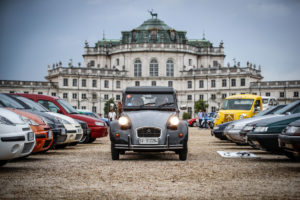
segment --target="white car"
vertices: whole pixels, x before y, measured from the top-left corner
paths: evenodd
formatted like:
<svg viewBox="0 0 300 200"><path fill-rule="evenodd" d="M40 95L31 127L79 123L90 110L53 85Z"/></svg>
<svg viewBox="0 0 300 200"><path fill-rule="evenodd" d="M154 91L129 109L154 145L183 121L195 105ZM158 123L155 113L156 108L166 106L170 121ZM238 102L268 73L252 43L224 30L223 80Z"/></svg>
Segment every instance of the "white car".
<svg viewBox="0 0 300 200"><path fill-rule="evenodd" d="M264 110L270 107L278 105L278 101L276 97L266 96L262 96L262 100L263 110Z"/></svg>
<svg viewBox="0 0 300 200"><path fill-rule="evenodd" d="M58 113L51 112L47 112L47 113L56 117L61 120L66 130L66 140L59 146L66 146L67 144L74 145L78 144L83 136L83 130L78 122L72 118Z"/></svg>
<svg viewBox="0 0 300 200"><path fill-rule="evenodd" d="M8 161L15 158L22 157L29 155L32 151L35 145L35 135L31 129L28 123L25 122L23 118L19 115L13 112L3 108L0 108L0 166L4 165Z"/></svg>

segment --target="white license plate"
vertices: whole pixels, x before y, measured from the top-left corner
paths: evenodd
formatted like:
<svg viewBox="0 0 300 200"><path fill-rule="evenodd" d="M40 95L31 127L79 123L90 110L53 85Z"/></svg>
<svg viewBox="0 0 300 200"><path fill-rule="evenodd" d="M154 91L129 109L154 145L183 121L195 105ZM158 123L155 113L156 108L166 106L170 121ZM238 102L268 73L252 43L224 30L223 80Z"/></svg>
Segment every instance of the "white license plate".
<svg viewBox="0 0 300 200"><path fill-rule="evenodd" d="M34 140L34 133L33 132L29 132L27 133L28 137L28 141L30 141Z"/></svg>
<svg viewBox="0 0 300 200"><path fill-rule="evenodd" d="M139 138L139 144L158 144L158 138Z"/></svg>
<svg viewBox="0 0 300 200"><path fill-rule="evenodd" d="M48 137L50 138L54 137L53 136L51 129L48 133Z"/></svg>

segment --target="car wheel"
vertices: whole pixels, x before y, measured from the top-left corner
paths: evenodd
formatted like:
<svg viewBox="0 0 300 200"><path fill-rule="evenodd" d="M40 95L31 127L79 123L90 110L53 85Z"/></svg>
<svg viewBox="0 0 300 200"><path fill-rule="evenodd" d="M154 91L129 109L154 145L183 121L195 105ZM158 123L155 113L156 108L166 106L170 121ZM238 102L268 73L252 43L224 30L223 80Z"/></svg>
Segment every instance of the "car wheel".
<svg viewBox="0 0 300 200"><path fill-rule="evenodd" d="M5 160L0 160L0 166L6 165L5 164L9 161Z"/></svg>
<svg viewBox="0 0 300 200"><path fill-rule="evenodd" d="M184 143L184 148L183 149L179 151L179 159L183 161L185 161L187 159L187 155L188 151L187 142Z"/></svg>
<svg viewBox="0 0 300 200"><path fill-rule="evenodd" d="M59 144L55 146L55 149L61 149L65 148L68 144Z"/></svg>
<svg viewBox="0 0 300 200"><path fill-rule="evenodd" d="M111 152L112 160L119 160L119 154L120 154L119 150L118 150L114 148L114 144L111 144Z"/></svg>
<svg viewBox="0 0 300 200"><path fill-rule="evenodd" d="M88 142L86 143L92 143L97 139L95 138L89 138Z"/></svg>
<svg viewBox="0 0 300 200"><path fill-rule="evenodd" d="M89 137L87 135L83 135L81 139L80 138L80 143L86 143L86 139Z"/></svg>
<svg viewBox="0 0 300 200"><path fill-rule="evenodd" d="M71 142L73 143L69 143L69 146L75 146L80 142Z"/></svg>
<svg viewBox="0 0 300 200"><path fill-rule="evenodd" d="M299 156L295 156L293 153L289 152L284 152L287 157L294 161L300 161L300 157Z"/></svg>
<svg viewBox="0 0 300 200"><path fill-rule="evenodd" d="M197 125L196 121L192 123L192 127L197 127Z"/></svg>

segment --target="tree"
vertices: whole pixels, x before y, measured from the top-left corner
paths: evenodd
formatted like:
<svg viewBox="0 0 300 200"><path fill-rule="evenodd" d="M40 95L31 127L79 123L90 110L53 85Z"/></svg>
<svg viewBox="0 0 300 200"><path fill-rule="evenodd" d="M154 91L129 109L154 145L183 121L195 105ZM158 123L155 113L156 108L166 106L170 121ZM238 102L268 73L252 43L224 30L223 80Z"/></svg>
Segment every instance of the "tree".
<svg viewBox="0 0 300 200"><path fill-rule="evenodd" d="M115 103L114 102L114 98L110 98L109 100L105 102L104 109L104 115L107 116L110 110L110 105L113 104L114 106L113 105L113 109L117 114L117 107Z"/></svg>
<svg viewBox="0 0 300 200"><path fill-rule="evenodd" d="M207 109L208 108L208 104L206 104L203 100L199 99L199 100L195 102L194 107L194 112L197 113L198 113L198 112L201 108L202 111Z"/></svg>
<svg viewBox="0 0 300 200"><path fill-rule="evenodd" d="M184 111L182 116L183 120L186 120L191 118L191 115L189 113L185 112Z"/></svg>

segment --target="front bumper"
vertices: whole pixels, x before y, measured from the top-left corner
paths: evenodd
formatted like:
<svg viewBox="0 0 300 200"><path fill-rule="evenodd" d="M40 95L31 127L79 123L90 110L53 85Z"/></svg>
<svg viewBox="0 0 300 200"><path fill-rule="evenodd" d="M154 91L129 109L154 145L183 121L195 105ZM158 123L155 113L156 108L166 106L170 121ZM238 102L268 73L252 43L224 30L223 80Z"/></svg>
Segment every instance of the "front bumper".
<svg viewBox="0 0 300 200"><path fill-rule="evenodd" d="M90 136L91 138L95 138L106 137L108 134L107 127L103 126L96 126L90 127L89 125L90 132Z"/></svg>
<svg viewBox="0 0 300 200"><path fill-rule="evenodd" d="M212 130L211 133L212 135L222 140L227 140L227 138L224 134L224 130Z"/></svg>
<svg viewBox="0 0 300 200"><path fill-rule="evenodd" d="M245 138L246 137L241 136L240 133L241 130L239 129L235 129L231 130L227 132L225 132L225 136L230 140L237 143L242 143L246 144L247 142Z"/></svg>
<svg viewBox="0 0 300 200"><path fill-rule="evenodd" d="M278 137L279 133L274 133L270 134L264 133L266 134L260 134L251 133L247 134L247 141L250 141L254 143L258 148L273 152L281 151L281 149L279 147L278 141Z"/></svg>
<svg viewBox="0 0 300 200"><path fill-rule="evenodd" d="M37 131L35 132L36 140L36 144L32 152L36 153L37 152L44 151L50 148L52 144L53 140L52 131L50 130L46 131Z"/></svg>
<svg viewBox="0 0 300 200"><path fill-rule="evenodd" d="M298 155L300 155L300 136L281 135L279 135L278 138L278 142L280 147L287 151L294 153Z"/></svg>

